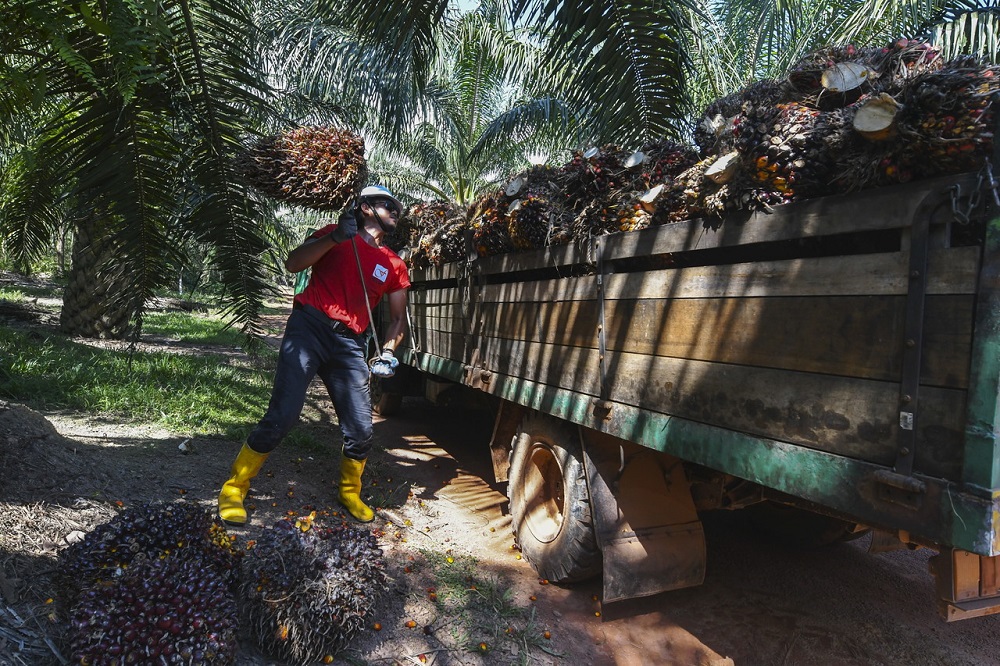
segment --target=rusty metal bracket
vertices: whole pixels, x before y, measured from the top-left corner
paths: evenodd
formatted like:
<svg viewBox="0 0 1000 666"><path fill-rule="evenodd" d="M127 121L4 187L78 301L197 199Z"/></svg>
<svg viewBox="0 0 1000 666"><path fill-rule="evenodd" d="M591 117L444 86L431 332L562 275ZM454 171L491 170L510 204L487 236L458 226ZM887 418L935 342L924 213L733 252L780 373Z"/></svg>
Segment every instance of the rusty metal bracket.
<svg viewBox="0 0 1000 666"><path fill-rule="evenodd" d="M882 501L894 503L915 510L920 508L926 495L927 490L926 483L908 474L904 474L884 469L876 471L873 478L876 483L876 497Z"/></svg>
<svg viewBox="0 0 1000 666"><path fill-rule="evenodd" d="M918 400L926 291L931 208L928 204L933 195L928 195L916 210L910 229L909 281L905 307L902 372L899 401L897 440L897 454L894 466L895 473L907 476L912 474L915 456Z"/></svg>
<svg viewBox="0 0 1000 666"><path fill-rule="evenodd" d="M609 392L607 382L606 351L605 289L604 284L604 265L603 260L605 245L604 237L597 237L594 242L597 269L596 274L596 283L599 302L598 342L599 350L600 392L600 402L608 407L606 412L610 412Z"/></svg>

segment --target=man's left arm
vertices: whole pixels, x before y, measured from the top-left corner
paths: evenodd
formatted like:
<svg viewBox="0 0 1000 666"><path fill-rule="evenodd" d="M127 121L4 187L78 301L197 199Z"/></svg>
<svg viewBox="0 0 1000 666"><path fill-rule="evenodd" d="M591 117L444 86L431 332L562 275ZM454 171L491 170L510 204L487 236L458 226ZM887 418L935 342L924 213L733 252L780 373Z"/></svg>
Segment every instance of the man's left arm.
<svg viewBox="0 0 1000 666"><path fill-rule="evenodd" d="M406 321L407 289L401 289L387 295L390 319L383 342L383 350L390 350L394 352L402 342L405 336Z"/></svg>

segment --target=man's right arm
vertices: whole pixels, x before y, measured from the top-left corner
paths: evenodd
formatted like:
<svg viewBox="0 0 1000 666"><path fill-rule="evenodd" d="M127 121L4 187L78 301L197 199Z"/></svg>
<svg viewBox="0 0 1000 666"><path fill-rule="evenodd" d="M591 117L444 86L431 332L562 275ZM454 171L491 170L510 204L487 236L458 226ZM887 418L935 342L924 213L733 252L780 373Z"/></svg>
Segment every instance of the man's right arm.
<svg viewBox="0 0 1000 666"><path fill-rule="evenodd" d="M341 214L336 227L331 233L317 238L309 238L301 245L290 252L284 263L286 270L293 273L299 272L314 265L333 245L349 240L357 234L358 227L353 212L346 210Z"/></svg>
<svg viewBox="0 0 1000 666"><path fill-rule="evenodd" d="M301 245L290 252L284 263L286 270L292 273L296 273L312 266L336 244L344 240L338 240L340 229L335 229L330 233L317 238L309 238Z"/></svg>

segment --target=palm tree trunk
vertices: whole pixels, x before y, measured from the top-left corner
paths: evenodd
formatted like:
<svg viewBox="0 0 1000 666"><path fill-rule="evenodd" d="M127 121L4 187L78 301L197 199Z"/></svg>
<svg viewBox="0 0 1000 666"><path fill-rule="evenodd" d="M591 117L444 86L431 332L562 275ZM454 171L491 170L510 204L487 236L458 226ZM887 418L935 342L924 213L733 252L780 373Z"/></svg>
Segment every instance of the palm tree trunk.
<svg viewBox="0 0 1000 666"><path fill-rule="evenodd" d="M91 211L84 216L76 227L72 255L72 263L63 297L63 305L60 318L60 327L63 332L84 337L107 339L122 339L130 330L130 324L142 303L127 286L127 280L122 280L112 245L101 231L102 221L100 211Z"/></svg>

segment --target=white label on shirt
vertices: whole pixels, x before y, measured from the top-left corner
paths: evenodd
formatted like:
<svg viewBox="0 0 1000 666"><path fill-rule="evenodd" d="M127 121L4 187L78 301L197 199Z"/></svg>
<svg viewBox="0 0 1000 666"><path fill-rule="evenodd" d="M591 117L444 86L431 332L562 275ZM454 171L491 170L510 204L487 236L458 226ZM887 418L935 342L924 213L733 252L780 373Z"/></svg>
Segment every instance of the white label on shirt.
<svg viewBox="0 0 1000 666"><path fill-rule="evenodd" d="M380 264L375 267L373 274L374 277L381 282L385 282L388 276L388 269Z"/></svg>

